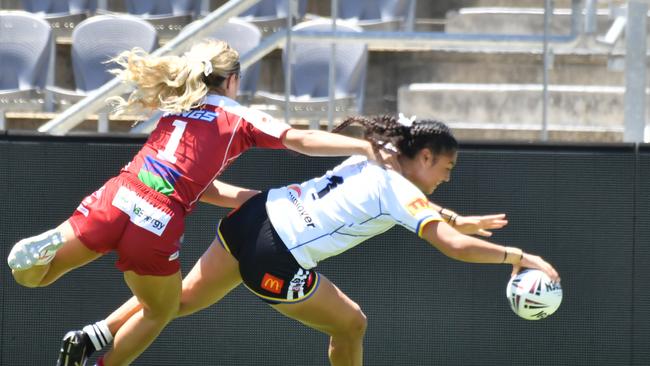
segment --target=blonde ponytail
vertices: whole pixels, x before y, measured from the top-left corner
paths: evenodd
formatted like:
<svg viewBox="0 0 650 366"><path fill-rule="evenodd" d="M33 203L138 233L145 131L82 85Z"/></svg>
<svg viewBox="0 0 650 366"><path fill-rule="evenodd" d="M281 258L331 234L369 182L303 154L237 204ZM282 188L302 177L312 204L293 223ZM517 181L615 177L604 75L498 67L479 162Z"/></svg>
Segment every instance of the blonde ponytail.
<svg viewBox="0 0 650 366"><path fill-rule="evenodd" d="M170 113L177 113L198 107L202 104L204 98L210 89L218 89L225 78L232 73L239 72L239 54L224 41L208 39L194 46L182 56L152 56L143 50L138 48L123 52L110 61L117 63L121 68L109 71L127 83L132 83L135 87L126 100L121 97L111 97L108 101L114 104L116 113L120 113L140 108L153 110L158 109Z"/></svg>

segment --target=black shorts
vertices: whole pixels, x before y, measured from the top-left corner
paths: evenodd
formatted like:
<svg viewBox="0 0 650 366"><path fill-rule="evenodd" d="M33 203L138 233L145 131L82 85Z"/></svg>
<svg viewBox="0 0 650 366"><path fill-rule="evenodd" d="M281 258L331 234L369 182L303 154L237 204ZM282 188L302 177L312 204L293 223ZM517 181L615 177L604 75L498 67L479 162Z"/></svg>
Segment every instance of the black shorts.
<svg viewBox="0 0 650 366"><path fill-rule="evenodd" d="M260 298L271 304L299 302L305 300L315 293L319 283L319 276L317 272L302 268L289 251L272 226L267 214L265 207L267 192L263 192L246 201L240 208L233 211L219 223L218 232L219 239L224 248L239 261L239 269L245 286Z"/></svg>

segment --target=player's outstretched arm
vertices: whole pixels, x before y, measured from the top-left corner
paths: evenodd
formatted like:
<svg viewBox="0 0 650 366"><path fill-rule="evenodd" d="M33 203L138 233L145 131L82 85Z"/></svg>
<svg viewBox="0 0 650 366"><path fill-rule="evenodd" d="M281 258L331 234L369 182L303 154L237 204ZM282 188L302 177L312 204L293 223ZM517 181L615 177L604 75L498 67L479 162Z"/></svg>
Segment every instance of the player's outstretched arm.
<svg viewBox="0 0 650 366"><path fill-rule="evenodd" d="M241 206L246 200L261 192L258 190L250 189L236 186L222 182L218 180L214 180L210 186L205 191L199 201L222 207L231 208L235 208Z"/></svg>
<svg viewBox="0 0 650 366"><path fill-rule="evenodd" d="M431 202L432 207L441 214L446 223L450 224L453 228L462 233L468 235L478 235L486 237L492 236L491 230L502 228L508 224L505 213L477 216L464 216Z"/></svg>
<svg viewBox="0 0 650 366"><path fill-rule="evenodd" d="M347 136L318 130L302 130L292 128L285 133L283 143L287 148L306 155L315 156L338 156L363 155L374 160L376 160L372 146L368 141Z"/></svg>
<svg viewBox="0 0 650 366"><path fill-rule="evenodd" d="M467 235L479 235L484 237L488 237L492 236L492 232L490 230L498 229L502 228L508 224L508 220L506 218L506 214L500 213L502 214L497 214L477 216L465 216L459 215L455 221L454 228L460 232Z"/></svg>
<svg viewBox="0 0 650 366"><path fill-rule="evenodd" d="M520 248L507 247L491 243L484 240L460 233L445 222L430 222L424 227L422 235L424 239L450 258L466 262L479 263L507 263L513 265L513 274L516 274L522 267L539 269L544 272L554 281L559 282L560 278L556 270L548 263L538 256L523 252Z"/></svg>

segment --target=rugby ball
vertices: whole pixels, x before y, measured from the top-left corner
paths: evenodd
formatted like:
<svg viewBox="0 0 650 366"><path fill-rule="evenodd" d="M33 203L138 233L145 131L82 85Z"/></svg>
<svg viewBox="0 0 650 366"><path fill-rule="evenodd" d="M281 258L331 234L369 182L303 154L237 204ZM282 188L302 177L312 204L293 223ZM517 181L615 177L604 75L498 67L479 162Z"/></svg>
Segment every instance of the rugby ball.
<svg viewBox="0 0 650 366"><path fill-rule="evenodd" d="M526 320L538 320L543 319L551 315L557 311L562 301L563 294L561 284L552 282L548 276L542 271L535 269L525 269L509 280L507 287L507 298L511 308L517 315Z"/></svg>

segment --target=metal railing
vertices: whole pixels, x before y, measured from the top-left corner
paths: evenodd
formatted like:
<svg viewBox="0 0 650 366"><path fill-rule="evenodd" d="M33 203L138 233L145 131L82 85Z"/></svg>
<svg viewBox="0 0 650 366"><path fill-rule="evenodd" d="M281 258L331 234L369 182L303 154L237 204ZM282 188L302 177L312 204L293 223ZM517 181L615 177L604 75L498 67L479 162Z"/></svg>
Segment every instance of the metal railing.
<svg viewBox="0 0 650 366"><path fill-rule="evenodd" d="M64 134L82 122L87 115L104 107L106 98L122 94L128 91L128 86L116 78L88 94L88 96L64 111L58 116L40 127L37 131L58 135ZM207 16L189 31L180 34L162 47L151 53L156 56L180 54L187 49L195 38L203 37L226 22L230 17L238 15L260 0L236 0L228 2Z"/></svg>
<svg viewBox="0 0 650 366"><path fill-rule="evenodd" d="M461 49L466 48L468 44L480 44L483 50L507 48L512 51L528 51L532 45L543 45L544 59L544 71L546 75L552 61L552 44L569 44L577 39L580 33L585 31L582 24L589 25L594 24L596 20L588 18L595 15L587 10L584 14L584 24L581 0L572 0L571 30L569 34L551 35L548 28L549 17L545 15L544 34L529 35L501 34L467 34L436 32L365 31L360 33L337 32L334 22L332 32L292 31L289 18L287 22L287 29L265 37L257 47L241 57L242 68L248 66L259 60L276 48L287 47L294 41L331 42L335 44L350 42L355 43L363 42L371 49L393 50L398 51L408 50ZM87 115L103 107L105 98L127 92L127 86L114 79L39 128L39 131L53 134L64 134L83 121ZM179 54L187 48L193 39L204 37L224 23L231 17L239 14L259 0L231 0L202 19L192 30L184 32L153 53L154 55ZM291 117L288 105L290 97L291 71L288 67L285 76L285 97L287 105L285 109L285 118L288 122ZM333 126L333 92L334 75L330 71L330 101L328 111L328 126ZM148 121L135 127L131 132L138 133L148 132L157 119L155 114ZM542 139L547 139L546 122L547 95L544 93L544 114L542 118ZM552 12L552 0L545 0L545 13ZM333 15L337 11L336 0L332 0ZM544 85L546 91L548 79L545 75ZM335 56L334 46L331 57ZM288 8L296 7L295 3ZM292 2L296 0L286 0Z"/></svg>

